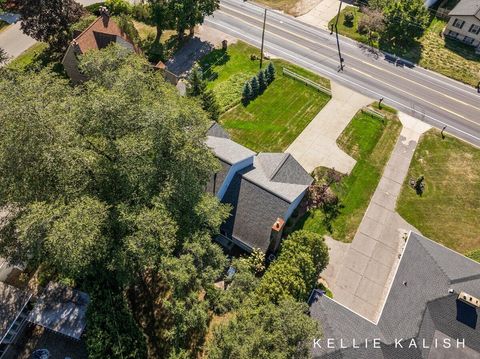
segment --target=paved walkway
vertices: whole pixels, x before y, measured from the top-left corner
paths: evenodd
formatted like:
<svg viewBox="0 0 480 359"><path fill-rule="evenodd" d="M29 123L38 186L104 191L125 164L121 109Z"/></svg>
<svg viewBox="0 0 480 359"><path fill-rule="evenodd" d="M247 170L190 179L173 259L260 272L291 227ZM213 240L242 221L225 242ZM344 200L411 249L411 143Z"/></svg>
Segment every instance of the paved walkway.
<svg viewBox="0 0 480 359"><path fill-rule="evenodd" d="M351 90L332 82L332 98L288 148L286 152L291 153L294 157L305 169L309 173L319 166L323 166L333 168L343 173L350 173L356 163L354 159L341 150L336 143L337 139L359 109L373 102L373 100Z"/></svg>
<svg viewBox="0 0 480 359"><path fill-rule="evenodd" d="M334 269L327 269L324 273L325 279L333 292L335 300L374 322L378 320L391 284L408 231L416 229L401 218L395 211L397 200L419 138L430 126L405 114L399 114L403 128L379 183L353 241L348 247L335 245L331 246L332 258L337 258L341 261L333 264ZM332 252L340 250L340 254Z"/></svg>
<svg viewBox="0 0 480 359"><path fill-rule="evenodd" d="M337 15L340 2L339 0L321 0L314 8L307 13L296 18L306 23L319 27L328 28L329 21ZM344 9L348 5L344 2L341 9Z"/></svg>

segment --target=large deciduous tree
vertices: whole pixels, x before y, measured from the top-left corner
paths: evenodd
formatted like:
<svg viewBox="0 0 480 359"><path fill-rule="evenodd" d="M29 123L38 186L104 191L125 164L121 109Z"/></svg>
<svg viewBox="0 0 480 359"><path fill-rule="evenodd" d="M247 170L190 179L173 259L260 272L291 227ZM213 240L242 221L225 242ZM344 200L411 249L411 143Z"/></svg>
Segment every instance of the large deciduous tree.
<svg viewBox="0 0 480 359"><path fill-rule="evenodd" d="M73 89L66 80L46 70L34 74L1 70L0 85L0 207L8 208L8 214L0 227L0 255L18 263L42 264L62 278L72 281L92 295L87 342L91 358L143 358L147 355L156 358L167 358L175 349L193 355L202 341L209 322L208 302L199 295L210 287L226 266L226 258L211 238L228 214L228 209L204 191L207 182L219 165L204 143L209 120L195 100L181 97L160 75L152 71L144 59L117 46L84 55L80 67L90 80Z"/></svg>
<svg viewBox="0 0 480 359"><path fill-rule="evenodd" d="M301 359L310 357L311 340L320 334L315 322L307 315L308 307L306 303L299 303L290 299L281 301L278 305L269 303L256 307L248 303L239 311L234 318L227 323L216 328L213 338L207 350L208 358L213 359L233 358L240 359L266 359L270 358L285 359L296 358Z"/></svg>
<svg viewBox="0 0 480 359"><path fill-rule="evenodd" d="M205 17L210 15L219 8L219 0L181 0L179 1L170 1L170 7L171 11L170 15L177 31L180 39L183 38L185 30L189 29L191 36L196 25L203 23Z"/></svg>
<svg viewBox="0 0 480 359"><path fill-rule="evenodd" d="M279 257L270 265L257 289L257 294L260 299L275 302L290 298L301 301L305 301L316 284L319 274L327 265L329 260L328 249L322 236L308 231L296 231L288 236L286 240L284 240Z"/></svg>
<svg viewBox="0 0 480 359"><path fill-rule="evenodd" d="M60 51L67 45L69 37L69 29L71 25L80 19L84 12L83 7L74 0L16 0L16 9L22 18L21 28L24 33L39 41L45 42L49 44L53 50Z"/></svg>
<svg viewBox="0 0 480 359"><path fill-rule="evenodd" d="M423 0L399 0L389 2L384 11L385 30L382 34L382 40L391 42L393 44L399 46L404 46L410 44L415 40L422 36L428 26L429 14Z"/></svg>

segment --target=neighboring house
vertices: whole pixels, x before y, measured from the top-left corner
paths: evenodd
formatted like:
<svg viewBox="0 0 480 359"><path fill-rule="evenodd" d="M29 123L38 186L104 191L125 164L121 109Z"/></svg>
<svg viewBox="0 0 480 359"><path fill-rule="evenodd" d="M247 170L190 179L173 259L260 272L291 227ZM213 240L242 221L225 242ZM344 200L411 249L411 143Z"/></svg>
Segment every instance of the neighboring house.
<svg viewBox="0 0 480 359"><path fill-rule="evenodd" d="M113 43L118 44L132 51L139 52L139 50L128 37L110 17L107 10L103 9L100 16L86 29L75 38L70 44L63 58L62 63L67 74L75 84L85 80L85 76L81 73L78 67L79 60L79 56L91 50L100 50Z"/></svg>
<svg viewBox="0 0 480 359"><path fill-rule="evenodd" d="M229 139L228 135L219 125L214 124L207 133L207 146L211 148L221 163L221 169L213 175L211 180L207 187L207 191L216 195L224 203L229 203L232 207L231 215L221 227L221 237L228 242L232 243L249 252L256 248L260 249L265 252L275 252L278 248L285 223L300 203L313 179L290 154L282 153L261 153L257 155L252 151Z"/></svg>
<svg viewBox="0 0 480 359"><path fill-rule="evenodd" d="M16 288L10 285L0 282L0 358L8 345L11 344L21 327L21 326L28 314L27 304L31 298L31 294L25 291Z"/></svg>
<svg viewBox="0 0 480 359"><path fill-rule="evenodd" d="M408 239L380 317L377 323L373 323L318 291L314 291L309 301L311 317L317 320L323 329L323 335L317 342L312 344L314 358L370 358L441 359L446 358L467 359L480 358L480 264L418 234L410 232Z"/></svg>
<svg viewBox="0 0 480 359"><path fill-rule="evenodd" d="M67 357L82 358L87 358L86 349L81 337L86 325L86 312L90 297L85 293L72 289L56 283L49 283L37 299L27 290L22 290L0 282L0 359L28 358L35 349L47 349L54 357L63 358Z"/></svg>
<svg viewBox="0 0 480 359"><path fill-rule="evenodd" d="M444 34L450 38L453 38L467 44L476 47L478 50L480 43L480 0L461 0L449 14L450 18L446 27Z"/></svg>

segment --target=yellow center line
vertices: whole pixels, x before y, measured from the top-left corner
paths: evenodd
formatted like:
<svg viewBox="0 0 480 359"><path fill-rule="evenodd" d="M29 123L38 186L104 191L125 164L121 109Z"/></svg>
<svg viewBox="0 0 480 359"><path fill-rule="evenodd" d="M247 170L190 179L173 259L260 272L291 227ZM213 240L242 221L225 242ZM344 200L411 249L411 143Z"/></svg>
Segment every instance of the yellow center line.
<svg viewBox="0 0 480 359"><path fill-rule="evenodd" d="M355 56L349 54L347 55L351 57L365 65L372 67L376 69L397 77L403 80L407 81L424 88L434 92L451 100L472 108L476 110L480 110L480 108L448 95L442 92L402 76L388 70L375 65L365 61ZM269 27L272 27L302 39L313 44L330 50L335 52L335 50L328 46L314 41L304 36L295 33L272 24L268 24ZM261 20L250 15L242 13L235 9L226 5L222 4L221 7L227 8L244 16L252 19L256 21L261 21ZM310 48L300 45L296 42L285 38L281 36L270 31L266 30L268 32L282 39L311 50ZM252 26L252 25L258 28L262 28L244 20L236 18L236 19ZM228 16L230 14L224 13ZM329 59L327 56L323 55L325 57Z"/></svg>

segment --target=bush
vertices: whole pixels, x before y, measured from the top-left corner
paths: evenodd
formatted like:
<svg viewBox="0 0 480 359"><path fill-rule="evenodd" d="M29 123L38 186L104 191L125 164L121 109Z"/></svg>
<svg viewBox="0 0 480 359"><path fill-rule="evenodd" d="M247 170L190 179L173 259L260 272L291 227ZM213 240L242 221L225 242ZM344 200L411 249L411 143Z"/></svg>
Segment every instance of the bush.
<svg viewBox="0 0 480 359"><path fill-rule="evenodd" d="M238 73L233 75L227 80L217 85L214 90L221 113L226 111L241 102L242 97L242 93L245 82L249 79L250 75L245 73Z"/></svg>
<svg viewBox="0 0 480 359"><path fill-rule="evenodd" d="M346 12L344 16L344 25L352 28L355 17L355 15L351 12Z"/></svg>
<svg viewBox="0 0 480 359"><path fill-rule="evenodd" d="M132 7L128 1L124 0L106 0L105 2L105 6L109 9L110 13L110 15L118 15L122 14L129 15L132 11Z"/></svg>
<svg viewBox="0 0 480 359"><path fill-rule="evenodd" d="M148 5L144 4L134 4L132 8L131 13L134 19L135 19L141 22L148 23L149 23L150 19L150 11Z"/></svg>
<svg viewBox="0 0 480 359"><path fill-rule="evenodd" d="M97 16L101 15L99 11L100 7L105 6L105 3L103 2L98 2L85 7L87 11Z"/></svg>
<svg viewBox="0 0 480 359"><path fill-rule="evenodd" d="M70 35L71 37L75 37L75 35L80 33L84 31L92 22L96 20L96 16L92 14L91 14L84 16L70 27Z"/></svg>
<svg viewBox="0 0 480 359"><path fill-rule="evenodd" d="M140 37L138 32L134 25L130 16L123 14L120 15L115 17L115 20L120 28L127 36L129 38L133 41L134 44L138 46L140 43Z"/></svg>

